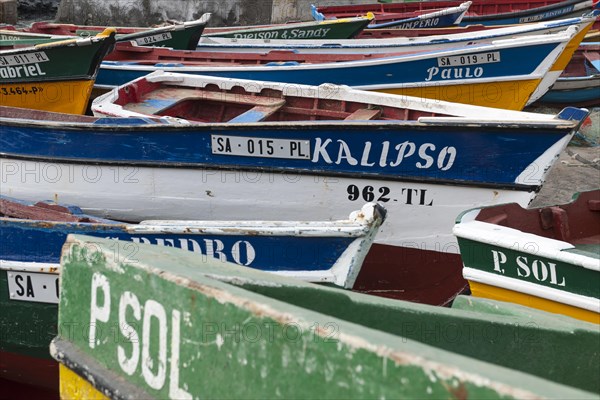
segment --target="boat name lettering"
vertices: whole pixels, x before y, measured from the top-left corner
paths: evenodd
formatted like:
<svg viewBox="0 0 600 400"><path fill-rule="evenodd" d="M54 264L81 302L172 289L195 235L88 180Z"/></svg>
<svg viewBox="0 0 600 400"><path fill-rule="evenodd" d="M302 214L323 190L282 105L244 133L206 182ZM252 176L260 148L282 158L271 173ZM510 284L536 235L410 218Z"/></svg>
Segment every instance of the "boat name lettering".
<svg viewBox="0 0 600 400"><path fill-rule="evenodd" d="M26 77L33 77L46 75L47 74L40 69L40 66L38 63L31 65L8 66L4 67L0 66L0 78L5 79L10 79Z"/></svg>
<svg viewBox="0 0 600 400"><path fill-rule="evenodd" d="M520 255L515 257L516 269L516 275L520 278L530 279L532 278L539 282L544 282L552 285L564 287L566 283L564 277L559 277L557 272L556 263L547 261L547 262L537 259L529 260L528 257ZM505 275L506 269L506 265L508 258L506 254L497 250L491 250L495 272Z"/></svg>
<svg viewBox="0 0 600 400"><path fill-rule="evenodd" d="M535 16L524 17L519 19L519 23L524 23L535 22L550 19L572 12L574 9L574 5L554 10L548 11L541 14L533 15Z"/></svg>
<svg viewBox="0 0 600 400"><path fill-rule="evenodd" d="M482 76L484 71L482 67L477 67L473 69L470 67L446 68L441 70L437 67L431 67L427 70L428 76L424 81L430 81L434 78L439 76L442 79L459 79L478 78Z"/></svg>
<svg viewBox="0 0 600 400"><path fill-rule="evenodd" d="M57 304L59 300L59 278L58 274L52 273L31 273L25 272L7 271L8 285L9 294L11 300L18 300L30 302L35 302L52 303Z"/></svg>
<svg viewBox="0 0 600 400"><path fill-rule="evenodd" d="M300 39L321 38L325 38L331 29L329 28L320 27L315 29L303 29L299 28L295 29L286 29L282 31L265 31L259 32L237 33L233 32L233 37L239 39Z"/></svg>
<svg viewBox="0 0 600 400"><path fill-rule="evenodd" d="M0 34L0 40L7 40L5 41L14 40L21 40L21 37L17 36L10 35L6 34Z"/></svg>
<svg viewBox="0 0 600 400"><path fill-rule="evenodd" d="M43 62L48 62L49 59L45 52L34 52L32 53L26 53L22 54L8 55L0 56L0 67L22 65L31 64L35 64Z"/></svg>
<svg viewBox="0 0 600 400"><path fill-rule="evenodd" d="M90 324L88 345L92 349L102 346L105 342L96 339L96 335L100 336L101 323L109 323L111 316L111 310L118 309L119 330L125 340L118 343L115 356L120 367L124 373L131 376L136 372L141 375L148 386L156 390L161 390L168 380L168 393L170 398L187 399L192 399L192 395L182 388L179 381L179 370L182 312L174 308L170 309L170 317L167 309L159 302L150 298L142 303L137 295L130 291L123 291L118 299L118 305L110 305L116 298L111 297L111 287L109 279L99 272L94 272L91 281ZM128 342L126 346L121 345L124 341ZM139 328L141 323L141 332Z"/></svg>
<svg viewBox="0 0 600 400"><path fill-rule="evenodd" d="M368 202L376 201L385 203L391 201L396 202L400 202L407 205L412 205L433 206L433 199L427 198L427 189L401 188L400 192L391 193L390 188L384 186L382 187L365 186L361 189L356 185L349 185L347 188L348 200L352 201L361 200Z"/></svg>
<svg viewBox="0 0 600 400"><path fill-rule="evenodd" d="M171 33L167 32L163 33L162 33L150 36L135 39L135 42L139 45L146 45L160 42L168 40L172 38L172 37Z"/></svg>
<svg viewBox="0 0 600 400"><path fill-rule="evenodd" d="M414 158L416 168L421 169L437 168L438 170L445 171L449 170L454 164L457 154L456 148L452 146L446 146L439 149L432 143L424 143L418 146L415 142L406 141L396 144L385 141L375 146L369 141L363 143L359 151L356 147L352 150L350 145L343 140L337 138L335 142L331 139L316 138L312 160L313 164L322 161L328 164L346 164L354 166L374 167L376 164L380 167L396 167L401 165L406 159Z"/></svg>
<svg viewBox="0 0 600 400"><path fill-rule="evenodd" d="M438 67L449 67L470 65L483 64L496 63L501 61L499 52L488 52L486 53L482 53L459 56L441 57L437 58L438 63Z"/></svg>
<svg viewBox="0 0 600 400"><path fill-rule="evenodd" d="M306 30L300 29L284 30L281 35L281 39L300 39L321 38L325 38L328 33L332 28L319 28L315 29Z"/></svg>
<svg viewBox="0 0 600 400"><path fill-rule="evenodd" d="M216 135L211 135L211 142L212 154L218 154L242 156L293 159L310 159L310 143L308 140L280 139Z"/></svg>
<svg viewBox="0 0 600 400"><path fill-rule="evenodd" d="M405 22L398 26L394 26L395 29L409 29L430 28L435 27L439 25L440 19L438 18L428 18L426 19L420 19L415 21Z"/></svg>
<svg viewBox="0 0 600 400"><path fill-rule="evenodd" d="M151 239L144 237L132 237L131 239L134 243L138 243L158 245L168 247L175 247L201 254L217 259L222 262L233 262L239 265L248 266L252 264L256 257L256 250L250 242L243 240L236 241L228 250L225 245L221 240L215 239L202 239L200 242L193 239L183 238L172 239L168 238L155 238ZM117 240L119 238L109 238Z"/></svg>

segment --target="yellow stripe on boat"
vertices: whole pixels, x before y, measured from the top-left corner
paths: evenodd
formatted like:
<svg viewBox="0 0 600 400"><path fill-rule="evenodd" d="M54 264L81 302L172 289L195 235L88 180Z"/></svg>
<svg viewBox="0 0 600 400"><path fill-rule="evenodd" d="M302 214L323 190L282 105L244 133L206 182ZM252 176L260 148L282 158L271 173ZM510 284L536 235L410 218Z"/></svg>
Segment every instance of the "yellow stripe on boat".
<svg viewBox="0 0 600 400"><path fill-rule="evenodd" d="M84 114L86 110L91 93L94 84L94 80L79 80L55 82L45 82L6 84L0 84L0 103L4 106L26 108L47 111L75 114Z"/></svg>
<svg viewBox="0 0 600 400"><path fill-rule="evenodd" d="M109 400L109 398L104 395L91 385L90 383L62 364L59 364L59 372L60 382L59 386L60 390L60 399L79 400Z"/></svg>
<svg viewBox="0 0 600 400"><path fill-rule="evenodd" d="M566 67L571 60L574 53L584 39L586 35L590 30L594 23L590 23L572 38L568 43L565 49L557 59L556 61L550 69L550 71L558 71L562 72Z"/></svg>
<svg viewBox="0 0 600 400"><path fill-rule="evenodd" d="M600 324L600 314L591 311L546 299L531 295L495 286L472 281L469 281L472 296L515 303L549 312L565 315L570 317L589 322Z"/></svg>
<svg viewBox="0 0 600 400"><path fill-rule="evenodd" d="M499 82L492 82L473 84L443 85L417 87L413 88L397 88L376 90L379 92L418 97L467 104L512 110L520 111L524 108L532 94L536 90L542 79L530 79L526 80Z"/></svg>

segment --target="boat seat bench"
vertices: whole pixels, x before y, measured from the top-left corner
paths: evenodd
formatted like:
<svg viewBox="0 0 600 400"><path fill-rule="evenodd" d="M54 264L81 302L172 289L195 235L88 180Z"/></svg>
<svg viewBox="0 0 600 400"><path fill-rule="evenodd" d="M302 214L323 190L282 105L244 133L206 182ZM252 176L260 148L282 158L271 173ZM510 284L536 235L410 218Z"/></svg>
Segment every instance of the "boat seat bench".
<svg viewBox="0 0 600 400"><path fill-rule="evenodd" d="M358 109L346 117L345 120L370 120L379 117L381 113L381 109Z"/></svg>

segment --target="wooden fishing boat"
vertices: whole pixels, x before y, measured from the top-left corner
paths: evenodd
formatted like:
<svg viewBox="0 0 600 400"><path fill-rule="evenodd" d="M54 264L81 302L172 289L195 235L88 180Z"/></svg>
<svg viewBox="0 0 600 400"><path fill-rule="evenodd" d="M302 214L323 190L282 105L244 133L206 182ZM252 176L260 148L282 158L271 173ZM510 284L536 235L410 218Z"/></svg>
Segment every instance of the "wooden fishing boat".
<svg viewBox="0 0 600 400"><path fill-rule="evenodd" d="M526 210L515 204L510 204L467 211L458 217L454 232L458 239L464 264L463 276L469 281L473 295L521 304L600 324L600 190L577 194L570 204Z"/></svg>
<svg viewBox="0 0 600 400"><path fill-rule="evenodd" d="M198 44L197 51L235 53L261 53L285 50L300 54L364 54L387 53L411 53L423 51L435 51L459 47L468 47L476 44L491 43L495 41L510 38L514 39L528 35L538 35L558 32L572 26L579 27L579 32L568 44L566 48L543 78L540 84L540 88L528 102L530 104L538 100L542 92L551 85L556 85L556 80L563 74L566 67L571 61L574 53L600 14L600 10L596 10L588 16L568 19L519 25L476 32L450 35L438 35L415 38L372 39L358 40L353 39L332 41L328 40L299 40L293 41L275 40L216 38L204 37ZM573 105L587 105L584 103L574 103ZM588 90L590 96L594 90ZM565 101L565 106L571 105Z"/></svg>
<svg viewBox="0 0 600 400"><path fill-rule="evenodd" d="M405 30L423 28L440 28L458 25L468 10L472 2L468 1L458 5L455 7L426 9L396 14L394 20L379 23L375 22L371 22L367 27L368 29L391 28ZM318 21L323 21L327 20L323 14L319 13L314 5L311 5L311 13L314 19Z"/></svg>
<svg viewBox="0 0 600 400"><path fill-rule="evenodd" d="M586 107L600 106L600 43L588 43L582 42L578 49L564 71L550 89L539 101L540 103L551 104L566 105L564 104Z"/></svg>
<svg viewBox="0 0 600 400"><path fill-rule="evenodd" d="M507 303L473 298L457 298L452 309L381 299L292 280L234 266L218 269L212 260L202 260L180 250L138 244L137 263L129 262L122 242L72 235L63 249L59 325L72 324L72 331L61 330L50 346L51 353L60 363L60 388L62 398L78 399L101 398L232 398L241 399L305 397L362 399L367 398L561 398L594 399L600 392L597 370L600 366L600 353L596 350L600 334L596 325ZM84 336L80 331L82 326L88 327ZM224 384L235 377L236 384Z"/></svg>
<svg viewBox="0 0 600 400"><path fill-rule="evenodd" d="M194 50L211 15L210 13L206 13L199 19L182 23L153 28L116 27L116 42L132 41L141 46L157 46L185 50ZM6 31L2 32L18 44L27 39L35 44L51 41L53 36L63 37L74 36L87 37L95 35L103 31L107 27L97 26L91 26L44 22L34 22L30 27L20 30ZM37 38L41 41L36 43ZM8 42L9 38L4 40Z"/></svg>
<svg viewBox="0 0 600 400"><path fill-rule="evenodd" d="M6 171L0 193L32 201L45 197L81 206L85 212L119 220L172 219L269 219L302 220L309 209L319 219L337 219L355 209L356 202L373 201L383 202L391 215L382 226L353 289L435 304L446 304L466 287L455 238L451 232L455 215L473 206L515 202L525 205L535 196L549 168L587 114L587 110L567 109L556 116L493 109L361 91L334 85L309 86L156 72L94 100L93 113L123 117L109 118L24 112L8 108L1 109L0 125L5 132L0 149L2 171ZM34 182L21 173L37 168L43 177ZM136 184L124 182L125 176L134 177ZM118 179L109 174L115 167Z"/></svg>
<svg viewBox="0 0 600 400"><path fill-rule="evenodd" d="M297 22L284 24L214 27L204 28L201 36L221 37L279 39L349 39L355 37L371 22L372 16L366 15L335 20ZM41 22L36 22L28 29L32 32L87 35L103 28L99 26L87 26ZM118 32L125 34L140 33L150 29L143 27L117 27ZM167 47L182 48L178 46L174 46L172 42L168 44L157 38L157 42L147 43L153 46L159 45ZM173 26L181 26L179 23Z"/></svg>
<svg viewBox="0 0 600 400"><path fill-rule="evenodd" d="M51 360L47 349L51 339L57 334L58 288L60 251L69 233L85 234L98 237L182 248L193 252L201 258L214 258L220 263L232 263L299 279L351 288L385 214L381 206L370 203L352 214L347 220L329 221L147 221L137 224L127 224L83 214L77 207L66 207L47 202L33 204L0 197L0 299L3 311L0 319L5 333L0 339L2 365L0 377L49 388L58 388L57 364ZM136 257L132 246L131 261ZM32 318L37 322L33 325L29 324Z"/></svg>
<svg viewBox="0 0 600 400"><path fill-rule="evenodd" d="M299 54L292 52L271 51L265 54L235 53L185 52L162 48L153 48L125 45L118 46L102 64L96 82L99 87L114 87L158 70L225 77L317 85L323 83L345 84L360 89L507 109L520 110L527 104L536 100L545 93L558 77L568 62L562 55L575 50L581 39L577 27L571 26L565 31L559 33L502 40L465 47L455 47L442 50L395 54Z"/></svg>
<svg viewBox="0 0 600 400"><path fill-rule="evenodd" d="M460 25L465 26L474 24L491 25L506 25L536 22L561 18L581 16L584 12L588 12L598 5L597 0L528 0L524 1L498 0L491 1L483 0L473 0L466 15L462 18ZM402 17L405 13L436 8L454 7L459 5L461 1L441 1L402 2L398 3L378 3L351 5L327 6L317 7L316 11L326 18L344 18L359 15L363 15L367 12L373 13L375 22L380 23L392 21Z"/></svg>
<svg viewBox="0 0 600 400"><path fill-rule="evenodd" d="M65 35L39 34L24 32L12 29L0 29L0 48L2 50L48 43L73 39L73 36Z"/></svg>
<svg viewBox="0 0 600 400"><path fill-rule="evenodd" d="M108 29L99 35L85 39L75 39L6 50L0 50L0 97L4 106L16 107L76 114L85 112L100 64L103 58L114 46L114 30Z"/></svg>
<svg viewBox="0 0 600 400"><path fill-rule="evenodd" d="M414 37L399 37L355 40L357 39L348 39L330 40L326 39L300 40L291 41L278 39L244 39L209 37L202 37L196 49L200 51L215 52L238 53L245 52L254 53L258 52L263 53L275 50L283 50L306 54L337 54L358 53L362 54L414 52L427 50L431 51L459 47L466 47L481 43L489 43L496 40L521 37L527 35L537 35L560 32L571 26L578 26L581 35L585 35L600 13L599 9L587 16L504 27L497 27L484 30L460 33L439 35L434 33L430 36Z"/></svg>

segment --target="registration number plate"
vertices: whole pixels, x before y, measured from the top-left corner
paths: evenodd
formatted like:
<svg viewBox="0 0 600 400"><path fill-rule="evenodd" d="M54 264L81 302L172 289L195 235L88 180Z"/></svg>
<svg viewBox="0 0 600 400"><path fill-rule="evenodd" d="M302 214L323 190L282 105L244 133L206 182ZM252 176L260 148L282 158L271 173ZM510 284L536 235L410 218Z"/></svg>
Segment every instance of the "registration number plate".
<svg viewBox="0 0 600 400"><path fill-rule="evenodd" d="M500 52L486 52L488 53L483 53L460 56L442 57L438 57L438 66L443 67L461 66L493 63L500 62Z"/></svg>
<svg viewBox="0 0 600 400"><path fill-rule="evenodd" d="M7 271L9 295L11 300L16 300L33 302L50 303L58 304L59 300L59 275L48 273L33 273L25 272Z"/></svg>
<svg viewBox="0 0 600 400"><path fill-rule="evenodd" d="M167 32L159 34L140 38L134 40L139 45L146 45L160 42L171 39L172 37L171 33Z"/></svg>
<svg viewBox="0 0 600 400"><path fill-rule="evenodd" d="M281 158L288 159L310 159L310 142L307 140L285 139L262 138L256 137L246 137L219 135L211 135L212 152L213 154L255 157Z"/></svg>

